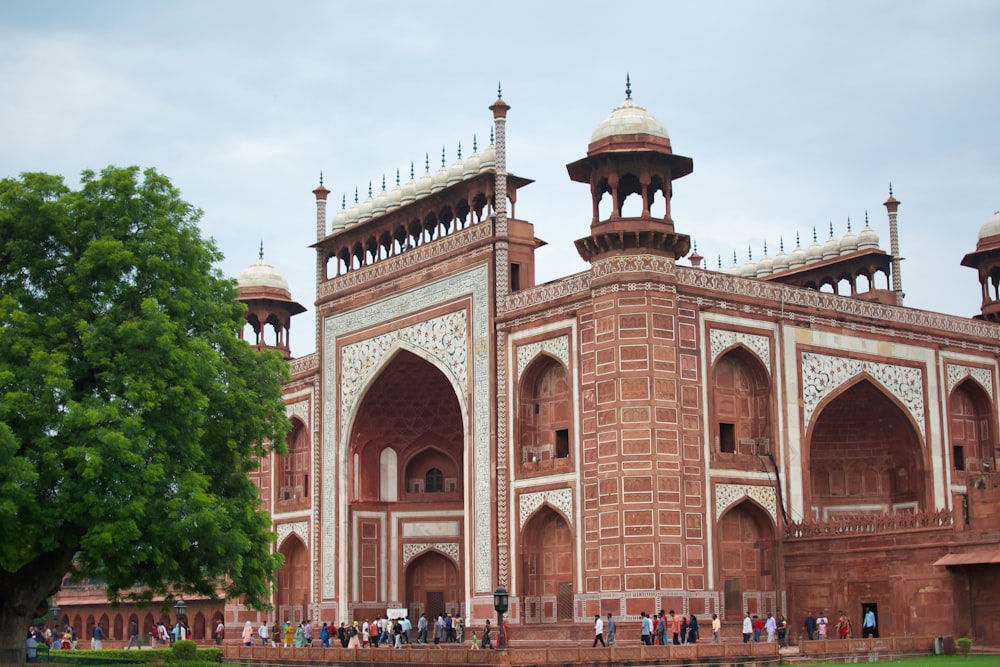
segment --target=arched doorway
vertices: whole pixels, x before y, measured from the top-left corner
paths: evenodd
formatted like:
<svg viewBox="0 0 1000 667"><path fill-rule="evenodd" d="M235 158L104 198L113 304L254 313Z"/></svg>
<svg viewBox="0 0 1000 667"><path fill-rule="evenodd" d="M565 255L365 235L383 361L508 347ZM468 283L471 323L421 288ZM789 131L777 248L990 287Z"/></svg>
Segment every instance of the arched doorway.
<svg viewBox="0 0 1000 667"><path fill-rule="evenodd" d="M964 473L979 473L995 471L993 428L991 428L992 414L988 394L977 384L969 379L957 385L951 394L948 404L949 422L949 432L951 443L952 467L962 478Z"/></svg>
<svg viewBox="0 0 1000 667"><path fill-rule="evenodd" d="M763 617L768 613L777 614L776 586L777 582L774 527L770 516L758 506L749 500L745 500L730 508L717 524L719 575L725 593L724 618L728 620L740 619L747 612Z"/></svg>
<svg viewBox="0 0 1000 667"><path fill-rule="evenodd" d="M750 456L756 462L756 455L769 451L771 432L770 380L763 364L743 346L737 346L722 356L715 364L712 374L712 408L715 443L713 450L713 460L720 462L737 462L741 456Z"/></svg>
<svg viewBox="0 0 1000 667"><path fill-rule="evenodd" d="M573 620L574 545L571 529L563 516L547 505L543 505L526 523L521 535L521 586L523 605L523 622L527 624Z"/></svg>
<svg viewBox="0 0 1000 667"><path fill-rule="evenodd" d="M814 519L822 520L837 516L922 511L928 506L927 485L924 477L925 465L918 432L906 413L869 379L861 379L828 401L815 419L809 440L809 477L806 487L810 492L810 509Z"/></svg>
<svg viewBox="0 0 1000 667"><path fill-rule="evenodd" d="M454 561L435 551L429 551L414 559L406 568L406 596L410 617L414 623L421 613L426 613L429 620L448 613L455 615L461 614L461 595L460 591L461 581Z"/></svg>
<svg viewBox="0 0 1000 667"><path fill-rule="evenodd" d="M466 483L466 419L454 387L441 368L403 348L388 360L366 390L353 419L350 436L349 477L352 481L348 515L350 540L347 556L351 576L350 600L356 616L384 614L387 606L397 601L411 610L428 604L426 592L442 592L441 604L454 606L454 613L463 613L464 576L468 569L461 563L467 518L464 502ZM428 554L430 560L404 564L404 552L424 548L430 535L440 553L457 554L458 564L445 571L443 562ZM443 585L443 578L454 581L454 589ZM413 584L417 598L409 598ZM430 613L438 613L442 609L426 609Z"/></svg>
<svg viewBox="0 0 1000 667"><path fill-rule="evenodd" d="M288 621L294 624L306 620L308 607L309 563L307 549L298 536L291 535L281 545L279 551L284 557L284 563L277 576L277 603L275 609L276 619L281 622Z"/></svg>
<svg viewBox="0 0 1000 667"><path fill-rule="evenodd" d="M566 367L551 357L542 354L528 366L521 378L518 401L515 449L514 455L521 472L569 468L572 417L571 412L570 388Z"/></svg>

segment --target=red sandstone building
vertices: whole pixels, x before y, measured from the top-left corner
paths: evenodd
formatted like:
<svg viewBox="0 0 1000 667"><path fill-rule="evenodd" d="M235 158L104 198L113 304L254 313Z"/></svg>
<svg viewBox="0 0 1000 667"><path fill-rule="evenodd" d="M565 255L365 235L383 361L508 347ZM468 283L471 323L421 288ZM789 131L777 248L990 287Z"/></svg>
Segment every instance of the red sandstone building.
<svg viewBox="0 0 1000 667"><path fill-rule="evenodd" d="M327 215L328 190L320 183L316 197L316 353L293 359L287 343L291 316L301 311L280 275L261 259L239 277L255 346L278 348L289 358L293 377L284 394L293 426L287 455L264 461L255 476L285 559L269 619L341 623L405 607L412 617L449 612L477 624L494 616L492 593L500 583L511 593L511 634L524 636L562 624L585 627L595 614L611 612L626 627L644 612L666 609L725 620L731 637L744 613L787 615L795 636L807 612L847 610L859 635L863 610L874 609L882 635L1000 635L1000 495L996 473L1000 338L1000 213L982 227L976 249L961 261L979 272L983 313L969 319L910 309L902 305L896 232L897 199L886 200L891 248L887 254L869 223L861 230L721 271L706 269L669 213L673 181L693 172L693 159L675 154L663 124L627 97L594 131L585 155L567 166L570 178L589 188L594 214L575 243L589 270L536 286L534 225L514 213L518 190L532 182L506 171L506 104L499 97L492 106L495 140L485 150ZM234 603L222 609L187 601L197 639L209 637L212 617L223 613L230 628L261 617ZM69 590L59 596L65 618L88 630L98 614Z"/></svg>

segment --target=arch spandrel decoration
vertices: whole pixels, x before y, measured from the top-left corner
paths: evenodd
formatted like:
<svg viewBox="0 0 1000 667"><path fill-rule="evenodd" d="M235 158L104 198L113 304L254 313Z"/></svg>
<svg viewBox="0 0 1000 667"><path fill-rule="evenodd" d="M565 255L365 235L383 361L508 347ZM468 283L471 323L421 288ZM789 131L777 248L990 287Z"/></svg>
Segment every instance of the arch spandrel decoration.
<svg viewBox="0 0 1000 667"><path fill-rule="evenodd" d="M968 377L970 377L978 383L988 394L993 401L995 402L992 373L988 369L948 363L947 368L948 393L950 394L958 383Z"/></svg>
<svg viewBox="0 0 1000 667"><path fill-rule="evenodd" d="M921 369L875 362L803 352L801 356L802 362L802 390L805 430L809 428L817 407L831 393L854 377L865 374L872 378L898 400L912 416L923 439L926 439L924 414L925 410L922 381L923 374Z"/></svg>
<svg viewBox="0 0 1000 667"><path fill-rule="evenodd" d="M441 553L447 556L453 560L456 566L460 565L459 554L459 545L456 543L409 543L403 545L402 565L405 566L416 557L424 552L433 550Z"/></svg>
<svg viewBox="0 0 1000 667"><path fill-rule="evenodd" d="M716 329L711 329L709 333L711 364L715 362L722 352L737 344L742 344L762 361L769 375L772 371L771 366L770 341L766 336Z"/></svg>
<svg viewBox="0 0 1000 667"><path fill-rule="evenodd" d="M777 525L777 497L774 487L755 485L719 483L715 485L715 517L717 522L728 508L745 498L749 498L755 501L767 511L775 525Z"/></svg>
<svg viewBox="0 0 1000 667"><path fill-rule="evenodd" d="M340 471L345 468L348 448L345 425L351 422L351 413L339 409L340 385L338 381L338 365L341 356L334 353L339 337L384 323L390 319L417 313L465 297L470 297L469 334L473 342L489 340L490 322L489 269L484 265L477 265L457 274L421 285L413 289L394 293L385 298L350 311L339 312L323 319L322 348L330 352L322 356L322 418L325 424L338 427L324 429L321 453L323 470L322 513L326 516L336 516L338 497L336 482ZM486 345L473 345L467 365L472 388L472 396L459 395L459 401L469 401L467 407L471 421L472 489L470 526L472 542L472 550L467 567L474 569L474 591L493 591L495 579L492 563L493 551L489 537L496 509L491 499L490 434L490 396L489 351ZM336 595L338 571L337 531L329 530L321 533L321 597L332 600ZM489 229L487 225L476 225L472 230ZM341 545L346 549L346 538L342 537Z"/></svg>
<svg viewBox="0 0 1000 667"><path fill-rule="evenodd" d="M535 510L545 503L550 504L561 512L569 525L572 529L573 523L573 497L571 489L565 488L520 494L518 498L519 514L519 529L523 530L525 523Z"/></svg>
<svg viewBox="0 0 1000 667"><path fill-rule="evenodd" d="M527 366L542 352L548 353L558 359L567 367L569 366L569 336L561 336L554 338L535 342L518 347L517 352L517 381L519 382Z"/></svg>
<svg viewBox="0 0 1000 667"><path fill-rule="evenodd" d="M286 405L286 416L290 418L294 416L299 418L305 426L310 426L309 413L309 401L300 401Z"/></svg>
<svg viewBox="0 0 1000 667"><path fill-rule="evenodd" d="M386 355L396 348L398 343L403 342L436 359L451 372L460 387L467 386L468 367L467 348L467 326L466 311L460 310L350 345L344 346L342 350L342 409L344 414L352 414L361 392ZM346 430L349 426L346 421L341 427ZM459 395L459 400L464 402L464 395Z"/></svg>
<svg viewBox="0 0 1000 667"><path fill-rule="evenodd" d="M307 521L296 522L279 524L276 528L277 538L275 543L279 550L289 535L294 534L300 538L307 549L309 545L308 532L308 522Z"/></svg>

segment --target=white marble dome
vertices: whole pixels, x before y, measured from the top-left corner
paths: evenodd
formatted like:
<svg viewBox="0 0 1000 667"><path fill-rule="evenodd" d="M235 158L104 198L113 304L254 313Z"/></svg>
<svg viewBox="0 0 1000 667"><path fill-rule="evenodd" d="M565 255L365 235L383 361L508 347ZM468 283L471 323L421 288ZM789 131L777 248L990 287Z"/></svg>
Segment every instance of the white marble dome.
<svg viewBox="0 0 1000 667"><path fill-rule="evenodd" d="M866 219L866 226L858 233L858 249L878 248L880 240L876 232L871 228Z"/></svg>
<svg viewBox="0 0 1000 667"><path fill-rule="evenodd" d="M1000 235L1000 211L996 211L993 215L987 222L983 224L979 231L978 239L984 239L993 236Z"/></svg>
<svg viewBox="0 0 1000 667"><path fill-rule="evenodd" d="M654 136L669 140L669 136L665 127L657 118L638 105L629 97L619 106L614 109L609 116L599 123L593 132L590 140L591 144L610 136L643 134Z"/></svg>
<svg viewBox="0 0 1000 667"><path fill-rule="evenodd" d="M238 288L244 288L263 287L281 289L288 293L289 289L288 283L284 278L273 266L264 261L262 256L238 275L237 282Z"/></svg>

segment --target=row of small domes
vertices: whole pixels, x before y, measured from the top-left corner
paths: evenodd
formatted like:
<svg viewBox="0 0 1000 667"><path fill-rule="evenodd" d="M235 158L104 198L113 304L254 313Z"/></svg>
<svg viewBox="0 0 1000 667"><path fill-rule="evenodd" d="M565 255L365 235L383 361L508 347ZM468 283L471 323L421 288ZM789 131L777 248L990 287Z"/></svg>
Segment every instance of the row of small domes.
<svg viewBox="0 0 1000 667"><path fill-rule="evenodd" d="M429 158L425 157L425 173L419 178L415 178L413 166L411 162L410 178L406 183L401 185L398 169L394 188L387 191L384 176L381 191L373 196L370 183L368 198L360 203L356 190L354 204L350 207L346 207L346 194L342 201L342 208L333 216L331 226L332 232L337 232L354 226L413 201L427 196L459 182L495 168L495 147L492 142L480 155L477 151L474 138L473 153L464 160L461 155L461 145L459 145L457 159L450 167L446 166L445 152L442 148L442 163L439 169L431 173L429 167Z"/></svg>
<svg viewBox="0 0 1000 667"><path fill-rule="evenodd" d="M763 256L757 263L750 256L745 264L739 265L734 252L734 264L726 270L727 273L744 277L760 277L814 263L866 249L879 247L879 238L875 231L868 225L867 214L865 227L857 234L852 233L848 219L848 230L840 240L834 236L832 222L830 226L830 236L823 245L817 241L815 227L813 231L813 242L803 250L797 233L796 238L796 247L789 253L785 253L782 240L779 252L772 258L768 256L765 243Z"/></svg>

